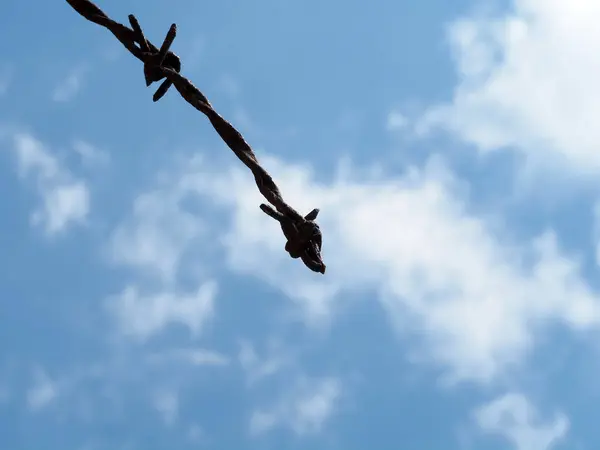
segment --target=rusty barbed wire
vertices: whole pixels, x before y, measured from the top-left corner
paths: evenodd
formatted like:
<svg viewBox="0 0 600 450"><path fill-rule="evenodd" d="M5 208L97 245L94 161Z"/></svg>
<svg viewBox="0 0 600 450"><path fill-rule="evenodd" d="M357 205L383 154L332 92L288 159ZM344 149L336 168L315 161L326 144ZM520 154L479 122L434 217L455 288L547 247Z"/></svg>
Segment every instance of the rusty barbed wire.
<svg viewBox="0 0 600 450"><path fill-rule="evenodd" d="M172 24L160 49L147 40L135 16L129 15L130 28L111 19L99 8L89 0L66 0L84 18L109 30L133 56L143 62L146 86L164 79L152 98L155 103L165 95L172 85L188 103L205 115L221 138L235 154L253 173L259 191L272 206L265 204L259 205L262 211L279 222L284 235L287 240L285 249L292 258L300 258L309 269L324 274L326 267L321 258L322 234L315 221L320 209L314 209L304 217L284 201L278 188L270 175L259 163L254 152L238 130L216 112L205 95L186 78L180 74L181 64L179 57L169 50L176 36L176 25Z"/></svg>

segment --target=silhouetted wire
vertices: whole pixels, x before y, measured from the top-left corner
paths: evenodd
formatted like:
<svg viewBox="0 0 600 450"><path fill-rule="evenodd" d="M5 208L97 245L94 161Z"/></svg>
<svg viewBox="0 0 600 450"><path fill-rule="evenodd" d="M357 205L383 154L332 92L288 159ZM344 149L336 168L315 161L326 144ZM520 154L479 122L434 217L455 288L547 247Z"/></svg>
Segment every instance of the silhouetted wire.
<svg viewBox="0 0 600 450"><path fill-rule="evenodd" d="M132 15L128 16L131 28L112 20L90 0L66 0L81 15L88 20L106 28L121 42L130 53L144 63L144 75L147 86L164 79L153 96L154 103L164 96L172 85L187 102L207 117L218 134L239 159L252 171L259 191L272 206L265 204L260 205L261 210L279 222L287 242L285 248L292 258L301 258L305 265L312 270L324 274L326 267L321 258L322 237L319 226L314 222L320 210L314 209L304 217L284 201L278 188L270 175L259 163L252 149L239 132L227 121L216 112L206 97L186 78L180 74L181 64L179 57L169 50L176 36L176 25L172 24L163 43L159 49L146 39L136 18Z"/></svg>

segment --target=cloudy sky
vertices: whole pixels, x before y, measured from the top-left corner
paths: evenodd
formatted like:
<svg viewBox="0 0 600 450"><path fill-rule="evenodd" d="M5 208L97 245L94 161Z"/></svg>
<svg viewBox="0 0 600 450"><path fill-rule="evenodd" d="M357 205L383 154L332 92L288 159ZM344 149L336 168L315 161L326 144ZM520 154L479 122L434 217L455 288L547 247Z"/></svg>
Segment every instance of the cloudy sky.
<svg viewBox="0 0 600 450"><path fill-rule="evenodd" d="M600 81L600 2L593 0L423 0L419 1L223 0L216 2L140 0L104 1L98 5L122 23L134 12L151 40L158 46L172 21L180 29L173 50L182 57L184 72L247 138L292 205L304 213L318 206L327 274L315 274L287 255L279 225L259 210L261 199L250 173L225 146L204 117L171 91L158 104L144 85L142 67L107 31L82 19L66 2L4 0L0 8L0 40L5 44L0 73L0 447L8 449L113 450L193 449L197 448L355 450L594 450L598 448L600 293Z"/></svg>

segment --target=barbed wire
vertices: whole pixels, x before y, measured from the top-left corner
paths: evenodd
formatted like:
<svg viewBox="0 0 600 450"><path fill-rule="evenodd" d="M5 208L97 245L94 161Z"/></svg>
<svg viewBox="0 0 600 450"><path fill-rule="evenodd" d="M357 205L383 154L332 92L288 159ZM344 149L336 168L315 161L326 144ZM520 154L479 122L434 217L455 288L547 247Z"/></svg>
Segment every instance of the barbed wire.
<svg viewBox="0 0 600 450"><path fill-rule="evenodd" d="M279 222L284 235L287 240L285 249L292 258L300 258L309 269L324 274L326 267L321 258L322 235L319 227L315 221L320 209L314 209L304 217L284 201L278 188L270 175L259 163L254 152L238 130L216 112L205 95L186 78L180 74L181 64L179 57L169 50L176 36L176 25L172 24L160 49L147 40L135 16L129 15L130 28L109 18L102 10L89 0L66 0L84 18L109 30L133 56L143 62L146 86L164 79L153 96L153 101L158 102L172 85L188 103L205 115L221 138L235 154L253 173L259 191L272 206L265 204L259 205L262 211Z"/></svg>

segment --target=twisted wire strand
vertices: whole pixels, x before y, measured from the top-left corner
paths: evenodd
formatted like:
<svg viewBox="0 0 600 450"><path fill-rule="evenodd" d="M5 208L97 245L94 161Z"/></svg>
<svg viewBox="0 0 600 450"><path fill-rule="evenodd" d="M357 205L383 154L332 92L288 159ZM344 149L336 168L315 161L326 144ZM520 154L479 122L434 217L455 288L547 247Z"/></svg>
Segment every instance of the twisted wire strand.
<svg viewBox="0 0 600 450"><path fill-rule="evenodd" d="M70 6L86 19L107 29L116 37L131 54L144 63L144 75L147 86L164 79L153 96L154 103L164 96L170 87L174 86L184 100L206 116L217 133L238 158L250 169L260 192L272 206L265 204L260 205L261 210L279 222L287 242L285 248L292 258L300 258L309 269L324 274L326 267L321 257L322 235L319 226L314 222L320 210L315 209L303 216L284 201L279 189L268 172L262 167L252 149L237 129L215 111L206 96L189 80L180 74L181 64L179 57L169 50L176 36L176 25L172 24L161 47L157 48L146 38L135 16L129 15L130 28L111 19L99 8L89 0L67 0Z"/></svg>

